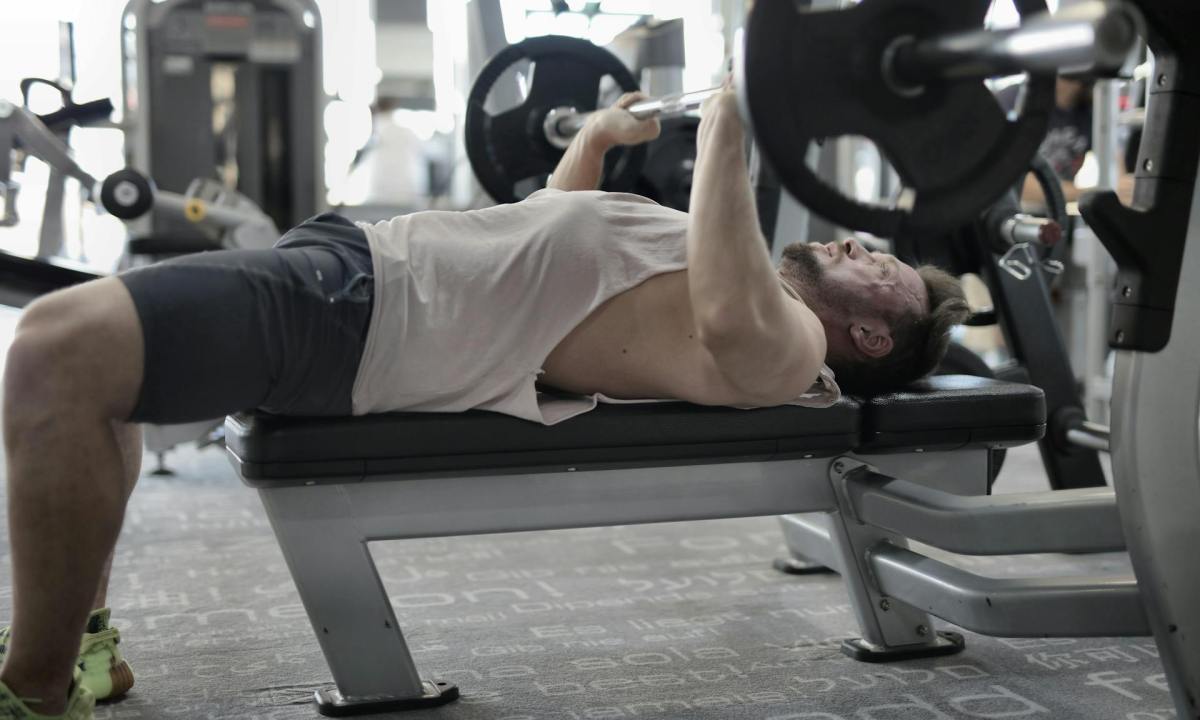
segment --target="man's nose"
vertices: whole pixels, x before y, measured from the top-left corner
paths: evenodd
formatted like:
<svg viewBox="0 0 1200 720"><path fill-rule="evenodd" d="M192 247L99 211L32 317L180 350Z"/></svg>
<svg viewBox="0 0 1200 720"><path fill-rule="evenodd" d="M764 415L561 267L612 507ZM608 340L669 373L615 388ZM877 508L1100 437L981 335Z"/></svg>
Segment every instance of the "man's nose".
<svg viewBox="0 0 1200 720"><path fill-rule="evenodd" d="M854 238L848 238L843 241L843 248L846 255L853 260L854 259L859 259L864 252L862 248Z"/></svg>

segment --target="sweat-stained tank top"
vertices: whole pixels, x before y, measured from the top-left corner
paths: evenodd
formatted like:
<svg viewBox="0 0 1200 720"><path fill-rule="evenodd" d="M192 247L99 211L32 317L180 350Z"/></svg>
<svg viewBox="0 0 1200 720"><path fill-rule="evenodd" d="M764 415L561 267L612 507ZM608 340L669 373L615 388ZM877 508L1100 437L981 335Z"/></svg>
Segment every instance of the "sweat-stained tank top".
<svg viewBox="0 0 1200 720"><path fill-rule="evenodd" d="M598 401L618 402L605 397L539 393L535 385L545 359L564 338L605 301L657 275L686 269L687 215L632 194L544 189L517 203L464 212L424 211L373 224L363 223L374 263L375 285L373 313L352 396L354 415L401 410L447 412L484 409L550 425L595 408ZM838 390L827 368L810 391L796 401L801 405L826 406L837 400Z"/></svg>

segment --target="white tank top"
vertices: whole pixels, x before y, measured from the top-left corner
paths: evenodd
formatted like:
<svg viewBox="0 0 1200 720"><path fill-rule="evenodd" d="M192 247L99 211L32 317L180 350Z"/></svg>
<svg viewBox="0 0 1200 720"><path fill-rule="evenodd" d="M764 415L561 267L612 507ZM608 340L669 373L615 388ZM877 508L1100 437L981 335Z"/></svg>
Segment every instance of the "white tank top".
<svg viewBox="0 0 1200 720"><path fill-rule="evenodd" d="M598 401L619 402L606 397L538 393L535 385L545 359L568 334L605 301L657 275L686 268L687 215L633 194L543 189L517 203L464 212L426 211L365 225L376 277L373 312L351 399L354 415L400 410L450 412L482 408L550 425L595 408ZM797 400L802 404L827 407L839 398L836 385L827 367L811 392Z"/></svg>

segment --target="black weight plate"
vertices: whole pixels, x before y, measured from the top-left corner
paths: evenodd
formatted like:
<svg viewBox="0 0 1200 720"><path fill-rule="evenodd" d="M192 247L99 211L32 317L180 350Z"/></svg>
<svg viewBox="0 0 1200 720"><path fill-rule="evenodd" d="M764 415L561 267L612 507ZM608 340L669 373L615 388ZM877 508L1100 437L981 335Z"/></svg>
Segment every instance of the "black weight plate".
<svg viewBox="0 0 1200 720"><path fill-rule="evenodd" d="M638 192L662 205L686 212L689 207L693 173L697 149L696 142L699 124L699 118L687 116L661 119L662 130L659 137L647 144L645 165L637 187Z"/></svg>
<svg viewBox="0 0 1200 720"><path fill-rule="evenodd" d="M565 152L546 141L542 122L550 110L560 107L573 107L581 113L597 109L602 79L610 76L624 93L637 90L637 84L628 68L613 54L585 40L562 36L544 36L526 39L499 52L485 65L474 82L467 101L465 128L465 143L468 157L479 182L494 200L501 203L520 201L517 185L541 187ZM508 69L524 61L534 63L528 95L520 105L493 116L484 107L492 88ZM645 152L644 146L623 146L607 152L602 189L630 191L635 187Z"/></svg>
<svg viewBox="0 0 1200 720"><path fill-rule="evenodd" d="M1043 216L1055 221L1061 229L1061 236L1057 243L1049 247L1036 247L1041 262L1053 261L1065 264L1069 262L1070 248L1071 218L1067 211L1065 195L1062 188L1062 182L1051 164L1039 153L1032 159L1028 174L1034 178L1041 190L1046 206ZM1062 276L1047 272L1045 278L1048 285L1052 288L1061 280ZM1014 187L1012 191L1017 198L1021 197L1025 178L1023 177Z"/></svg>
<svg viewBox="0 0 1200 720"><path fill-rule="evenodd" d="M756 4L747 25L744 58L738 79L757 144L788 190L809 209L842 226L890 238L902 230L946 230L965 224L1000 195L1026 170L1046 131L1054 90L1054 76L1032 76L1021 116L1009 119L981 80L930 81L917 97L905 97L888 87L883 74L884 50L901 36L920 38L982 27L989 0L866 0L850 9L814 11L784 0L765 0ZM893 208L859 202L824 183L804 161L811 142L848 135L869 138L897 171L906 190ZM1044 0L1017 0L1022 16L1045 9Z"/></svg>
<svg viewBox="0 0 1200 720"><path fill-rule="evenodd" d="M1062 181L1058 176L1053 167L1041 154L1035 154L1031 161L1029 172L1036 180L1046 201L1047 217L1057 222L1066 234L1069 230L1070 224L1070 217L1066 208L1066 199L1062 187ZM1019 195L1023 191L1023 182L1015 186Z"/></svg>

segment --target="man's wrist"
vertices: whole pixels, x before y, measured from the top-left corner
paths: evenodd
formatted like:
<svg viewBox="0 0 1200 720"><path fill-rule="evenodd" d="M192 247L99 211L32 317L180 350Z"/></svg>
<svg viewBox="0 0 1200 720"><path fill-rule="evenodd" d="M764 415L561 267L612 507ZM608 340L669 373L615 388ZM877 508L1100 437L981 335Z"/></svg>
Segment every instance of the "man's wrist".
<svg viewBox="0 0 1200 720"><path fill-rule="evenodd" d="M745 134L744 125L736 106L722 106L717 109L712 119L712 126L715 132L719 133L724 141L737 141L744 140Z"/></svg>
<svg viewBox="0 0 1200 720"><path fill-rule="evenodd" d="M586 122L577 135L576 142L581 143L584 149L590 152L594 152L602 156L610 149L619 144L612 135L603 125L599 118L593 117Z"/></svg>

